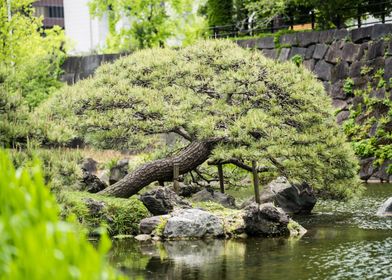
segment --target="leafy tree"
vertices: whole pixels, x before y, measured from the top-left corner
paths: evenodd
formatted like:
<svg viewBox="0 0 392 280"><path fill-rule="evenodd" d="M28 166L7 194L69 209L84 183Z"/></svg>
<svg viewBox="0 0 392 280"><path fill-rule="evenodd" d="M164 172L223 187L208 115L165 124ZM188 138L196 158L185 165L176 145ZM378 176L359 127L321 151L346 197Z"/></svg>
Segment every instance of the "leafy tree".
<svg viewBox="0 0 392 280"><path fill-rule="evenodd" d="M102 148L134 148L153 147L157 140L156 136L173 131L182 138L182 149L175 154L143 165L103 192L112 196L128 197L136 193L151 182L172 180L173 164L179 164L181 174L188 172L209 159L211 164L234 164L248 171L250 161L257 160L260 174L267 172L286 176L293 181L306 181L316 188L344 198L357 191L357 161L350 146L336 123L331 103L322 86L308 71L291 63L280 64L266 58L256 51L245 50L230 42L217 40L201 42L193 46L178 50L168 49L156 49L144 50L99 68L94 78L82 81L74 86L64 88L39 107L34 118L39 129L52 141L66 143L76 137L83 138L86 143Z"/></svg>
<svg viewBox="0 0 392 280"><path fill-rule="evenodd" d="M205 26L204 19L196 13L198 1L184 0L186 1L170 0L165 1L159 0L150 0L146 1L136 0L128 0L124 1L114 0L93 0L89 2L90 12L93 16L100 17L107 14L109 18L110 34L107 40L106 52L126 51L165 45L169 39L177 42L183 42L185 46L205 33Z"/></svg>
<svg viewBox="0 0 392 280"><path fill-rule="evenodd" d="M207 0L207 13L209 26L223 26L232 24L233 20L233 0Z"/></svg>
<svg viewBox="0 0 392 280"><path fill-rule="evenodd" d="M0 146L10 146L25 139L27 134L27 125L23 123L26 118L26 114L28 110L35 107L54 91L60 87L61 83L58 79L61 72L61 65L65 57L65 39L63 31L58 27L47 30L42 30L42 19L34 17L31 6L32 0L12 0L11 5L11 21L8 17L6 1L0 1Z"/></svg>
<svg viewBox="0 0 392 280"><path fill-rule="evenodd" d="M59 210L54 198L50 193L48 188L43 184L43 178L38 162L32 163L30 168L16 170L4 151L0 149L0 226L1 230L0 245L0 279L12 279L16 280L29 279L33 280L48 279L117 279L121 278L108 265L105 256L110 247L110 240L103 234L99 247L97 251L83 233L74 225L70 223L59 221Z"/></svg>

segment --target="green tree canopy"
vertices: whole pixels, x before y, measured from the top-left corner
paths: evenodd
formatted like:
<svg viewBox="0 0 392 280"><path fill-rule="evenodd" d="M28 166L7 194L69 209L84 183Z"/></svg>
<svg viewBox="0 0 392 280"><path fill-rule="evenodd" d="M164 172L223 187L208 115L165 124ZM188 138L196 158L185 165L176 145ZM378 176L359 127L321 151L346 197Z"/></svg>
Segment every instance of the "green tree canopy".
<svg viewBox="0 0 392 280"><path fill-rule="evenodd" d="M346 196L357 188L357 162L350 147L335 120L331 103L322 86L310 72L291 63L278 63L266 58L257 51L245 50L227 41L204 41L192 46L178 50L168 49L154 49L139 51L114 63L101 66L97 71L95 77L59 91L37 110L35 119L40 131L52 141L65 143L76 137L82 138L88 144L103 148L141 148L156 142L155 135L172 131L184 138L184 154L191 153L188 157L179 156L172 159L187 167L179 170L183 173L208 159L216 162L249 164L250 160L257 160L260 170L284 175L294 181L306 181L317 188ZM168 160L158 169L163 171L163 166L174 164ZM188 164L194 159L194 164Z"/></svg>

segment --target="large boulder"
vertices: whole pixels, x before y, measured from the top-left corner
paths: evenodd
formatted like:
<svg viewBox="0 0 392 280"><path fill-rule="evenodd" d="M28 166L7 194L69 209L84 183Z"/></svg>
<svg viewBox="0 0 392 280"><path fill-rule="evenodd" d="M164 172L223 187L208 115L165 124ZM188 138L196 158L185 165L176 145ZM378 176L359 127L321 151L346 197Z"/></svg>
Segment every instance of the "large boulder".
<svg viewBox="0 0 392 280"><path fill-rule="evenodd" d="M95 174L97 172L97 168L98 162L91 158L87 158L85 159L84 159L81 165L81 169L85 172L91 173Z"/></svg>
<svg viewBox="0 0 392 280"><path fill-rule="evenodd" d="M205 202L210 201L218 203L225 207L230 208L235 208L235 198L230 195L222 193L211 188L207 188L198 192L192 196L192 201L197 202Z"/></svg>
<svg viewBox="0 0 392 280"><path fill-rule="evenodd" d="M149 211L154 215L162 215L167 214L171 212L176 208L191 208L191 205L180 197L173 191L167 187L161 187L145 193L140 196L140 199Z"/></svg>
<svg viewBox="0 0 392 280"><path fill-rule="evenodd" d="M123 160L119 160L116 165L111 168L110 169L109 181L110 185L111 185L119 181L123 178L128 174L128 170L129 160L127 159L121 159Z"/></svg>
<svg viewBox="0 0 392 280"><path fill-rule="evenodd" d="M107 186L104 182L100 180L97 176L89 172L84 171L83 174L82 181L81 179L82 189L84 190L91 193L96 193L106 188Z"/></svg>
<svg viewBox="0 0 392 280"><path fill-rule="evenodd" d="M163 232L163 237L169 239L182 239L195 238L218 237L224 236L224 230L223 221L216 216L208 212L198 209L183 209L172 213L170 218L167 221L165 228Z"/></svg>
<svg viewBox="0 0 392 280"><path fill-rule="evenodd" d="M200 191L201 191L201 187L197 185L192 184L188 184L180 183L179 186L179 190L178 194L183 197L190 197L194 194Z"/></svg>
<svg viewBox="0 0 392 280"><path fill-rule="evenodd" d="M292 184L284 177L280 177L270 183L264 188L260 194L260 203L267 203L272 202L277 206L283 209L286 213L293 214L307 214L311 212L317 201L315 194L311 187L307 183L297 184ZM254 202L254 198L252 198L245 202L242 207L247 207L250 203Z"/></svg>
<svg viewBox="0 0 392 280"><path fill-rule="evenodd" d="M139 229L140 227L140 232L144 234L151 234L158 226L159 225L164 222L169 218L169 215L163 215L159 216L155 216L142 219L140 222Z"/></svg>
<svg viewBox="0 0 392 280"><path fill-rule="evenodd" d="M386 200L378 210L376 214L378 215L376 216L384 216L382 217L388 216L392 217L392 197L390 197L390 198Z"/></svg>
<svg viewBox="0 0 392 280"><path fill-rule="evenodd" d="M290 220L288 216L282 209L275 207L272 203L268 203L262 204L252 203L244 209L244 213L243 217L245 224L245 229L246 233L250 236L261 236L265 237L274 236L290 236L290 231L288 225Z"/></svg>

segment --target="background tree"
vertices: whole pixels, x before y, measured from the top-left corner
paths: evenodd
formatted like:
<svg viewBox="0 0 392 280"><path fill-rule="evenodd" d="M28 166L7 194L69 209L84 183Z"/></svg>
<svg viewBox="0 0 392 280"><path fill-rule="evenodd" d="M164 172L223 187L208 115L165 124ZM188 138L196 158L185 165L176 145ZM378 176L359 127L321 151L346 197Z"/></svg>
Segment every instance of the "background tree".
<svg viewBox="0 0 392 280"><path fill-rule="evenodd" d="M128 51L134 49L139 49L166 45L170 39L174 45L182 44L189 44L204 34L205 30L205 20L197 14L199 1L184 0L186 1L168 0L164 1L160 0L128 0L124 1L116 0L93 0L89 2L90 12L93 16L101 17L107 13L109 20L109 36L107 40L107 44L104 51L109 52Z"/></svg>
<svg viewBox="0 0 392 280"><path fill-rule="evenodd" d="M233 23L233 0L207 0L207 14L208 22L209 26L222 26L229 25Z"/></svg>
<svg viewBox="0 0 392 280"><path fill-rule="evenodd" d="M48 30L42 30L42 19L34 17L31 6L32 0L12 0L11 5L11 20L8 19L7 1L0 1L0 146L11 146L18 142L25 141L28 127L23 124L28 110L36 106L62 85L58 79L61 72L61 65L65 57L65 37L63 32L58 26Z"/></svg>
<svg viewBox="0 0 392 280"><path fill-rule="evenodd" d="M287 176L292 181L306 181L317 189L342 197L355 193L357 189L357 163L350 146L336 123L330 99L325 93L322 85L306 70L291 63L280 64L266 58L256 51L245 50L230 42L217 40L201 42L193 46L178 50L168 49L158 49L144 50L99 68L94 78L83 81L74 86L64 88L37 109L34 119L38 129L52 141L66 143L76 137L82 138L88 144L102 148L131 149L156 146L156 135L173 132L183 139L180 143L182 147L177 153L143 165L103 192L112 196L128 197L136 193L151 182L172 180L173 164L179 164L181 174L187 173L209 159L212 164L234 164L248 171L250 161L257 160L260 174L264 172Z"/></svg>

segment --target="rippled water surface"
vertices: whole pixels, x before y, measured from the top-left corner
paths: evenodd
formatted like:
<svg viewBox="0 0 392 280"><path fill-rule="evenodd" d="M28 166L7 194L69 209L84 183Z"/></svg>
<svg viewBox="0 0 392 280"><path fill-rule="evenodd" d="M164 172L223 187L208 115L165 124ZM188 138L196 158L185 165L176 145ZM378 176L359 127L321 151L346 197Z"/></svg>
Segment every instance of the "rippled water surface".
<svg viewBox="0 0 392 280"><path fill-rule="evenodd" d="M292 239L276 238L272 239L216 240L181 241L151 243L140 243L133 240L123 240L114 242L110 259L112 263L123 271L132 279L272 279L392 279L392 218L380 218L375 216L377 209L387 198L392 196L392 184L373 184L368 186L365 196L358 200L349 202L322 201L318 203L312 215L305 217L295 217L309 231L300 239Z"/></svg>

